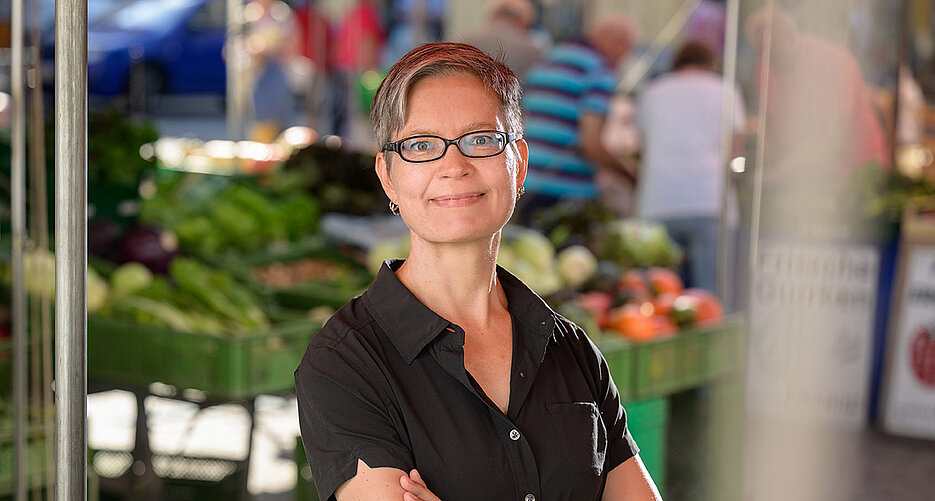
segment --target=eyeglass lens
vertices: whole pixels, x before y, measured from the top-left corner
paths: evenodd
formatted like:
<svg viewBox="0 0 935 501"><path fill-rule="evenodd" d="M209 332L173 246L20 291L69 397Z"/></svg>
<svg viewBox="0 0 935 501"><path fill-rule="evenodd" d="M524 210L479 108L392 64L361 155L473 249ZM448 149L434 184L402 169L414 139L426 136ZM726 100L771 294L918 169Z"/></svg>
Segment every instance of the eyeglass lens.
<svg viewBox="0 0 935 501"><path fill-rule="evenodd" d="M496 155L503 151L506 141L505 134L492 131L485 131L468 134L460 138L456 144L463 155L470 157L486 157ZM399 152L403 159L410 161L428 161L440 158L445 154L446 146L444 139L428 136L409 138L401 143Z"/></svg>

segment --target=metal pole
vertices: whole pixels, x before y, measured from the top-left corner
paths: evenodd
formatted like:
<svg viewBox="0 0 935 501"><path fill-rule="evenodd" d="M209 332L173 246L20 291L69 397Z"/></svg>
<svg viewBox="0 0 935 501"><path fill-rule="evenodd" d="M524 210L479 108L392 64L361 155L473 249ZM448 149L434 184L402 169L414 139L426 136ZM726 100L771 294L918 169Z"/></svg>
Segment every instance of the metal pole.
<svg viewBox="0 0 935 501"><path fill-rule="evenodd" d="M31 231L34 246L44 252L49 249L48 205L46 165L45 121L40 20L40 0L31 0L32 21L31 38L34 57L29 126L29 148L32 184L32 212ZM41 396L34 397L40 411L35 418L41 423L45 442L45 475L47 492L53 492L54 480L54 413L52 389L53 372L52 361L52 290L43 286L34 305L36 311L31 313L32 329L34 333L32 337L33 384L40 390ZM53 272L50 263L43 259L37 273L42 277L49 277Z"/></svg>
<svg viewBox="0 0 935 501"><path fill-rule="evenodd" d="M678 35L687 23L691 16L703 0L685 0L681 6L673 13L670 19L654 38L641 56L626 72L616 88L616 94L630 95L639 85L649 72L657 59Z"/></svg>
<svg viewBox="0 0 935 501"><path fill-rule="evenodd" d="M727 220L732 180L732 174L729 165L734 149L733 141L735 126L734 120L735 112L735 89L739 24L739 0L727 0L727 5L724 54L723 59L723 86L721 124L722 128L720 165L724 168L723 175L723 185L718 233L716 290L718 296L725 304L728 299L735 303L735 298L727 296L728 290L733 291L733 287L729 287L728 280L729 254L730 248L729 229Z"/></svg>
<svg viewBox="0 0 935 501"><path fill-rule="evenodd" d="M87 242L86 238L87 172L87 0L57 0L55 16L55 224L56 278L55 311L55 442L56 470L55 493L58 501L78 501L87 499L87 464L86 455L87 441L86 302Z"/></svg>
<svg viewBox="0 0 935 501"><path fill-rule="evenodd" d="M14 437L14 463L15 479L14 490L17 501L26 501L28 462L26 458L26 444L28 432L26 428L27 393L27 370L26 331L27 317L24 275L25 217L25 112L23 44L23 0L12 0L11 32L12 66L11 70L12 112L11 190L12 270L12 323L14 344L13 363Z"/></svg>
<svg viewBox="0 0 935 501"><path fill-rule="evenodd" d="M243 23L242 14L243 0L227 0L226 65L226 72L227 76L226 87L227 91L226 104L228 139L235 141L243 140L244 107L244 75L242 46L243 42L242 37Z"/></svg>
<svg viewBox="0 0 935 501"><path fill-rule="evenodd" d="M750 241L747 265L747 269L745 306L748 306L749 299L752 295L755 287L756 269L758 254L758 242L762 216L761 212L762 206L763 174L765 161L767 128L766 117L769 88L769 67L771 63L771 50L773 39L773 22L767 24L764 36L759 76L761 84L757 107L758 119L756 137L757 152L753 175L753 182L751 208L751 219L749 237ZM752 325L751 309L746 307L745 317L747 327ZM767 0L766 6L772 10L774 4L774 0ZM748 351L748 360L750 355Z"/></svg>

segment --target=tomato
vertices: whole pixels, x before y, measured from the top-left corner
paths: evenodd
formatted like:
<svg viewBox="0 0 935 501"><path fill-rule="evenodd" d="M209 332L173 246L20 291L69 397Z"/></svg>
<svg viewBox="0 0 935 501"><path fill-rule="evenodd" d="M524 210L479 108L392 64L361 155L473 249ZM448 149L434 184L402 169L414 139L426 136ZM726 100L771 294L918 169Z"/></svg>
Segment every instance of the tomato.
<svg viewBox="0 0 935 501"><path fill-rule="evenodd" d="M723 318L723 310L721 305L716 296L710 292L699 288L690 288L684 290L684 295L695 298L697 301L695 305L695 323L699 325L707 325L719 323Z"/></svg>
<svg viewBox="0 0 935 501"><path fill-rule="evenodd" d="M651 267L646 274L649 287L653 293L657 295L667 293L679 294L683 292L684 285L678 274L670 269L661 267Z"/></svg>
<svg viewBox="0 0 935 501"><path fill-rule="evenodd" d="M655 314L651 316L656 337L666 337L675 335L678 331L678 327L674 321L667 315Z"/></svg>
<svg viewBox="0 0 935 501"><path fill-rule="evenodd" d="M660 315L669 315L672 311L674 302L678 295L678 294L670 292L665 292L660 294L651 300L654 307L654 313Z"/></svg>
<svg viewBox="0 0 935 501"><path fill-rule="evenodd" d="M609 322L609 317L608 312L612 306L613 299L608 293L597 291L593 291L580 294L577 299L578 305L584 310L590 313L595 319L599 327L604 328L608 326Z"/></svg>
<svg viewBox="0 0 935 501"><path fill-rule="evenodd" d="M619 282L618 287L616 304L622 304L632 302L640 303L651 298L651 292L644 279L643 273L637 269L630 269L624 273Z"/></svg>
<svg viewBox="0 0 935 501"><path fill-rule="evenodd" d="M656 338L656 326L651 313L647 314L641 310L640 306L633 304L627 304L611 310L609 316L609 327L625 337L635 341L647 341Z"/></svg>

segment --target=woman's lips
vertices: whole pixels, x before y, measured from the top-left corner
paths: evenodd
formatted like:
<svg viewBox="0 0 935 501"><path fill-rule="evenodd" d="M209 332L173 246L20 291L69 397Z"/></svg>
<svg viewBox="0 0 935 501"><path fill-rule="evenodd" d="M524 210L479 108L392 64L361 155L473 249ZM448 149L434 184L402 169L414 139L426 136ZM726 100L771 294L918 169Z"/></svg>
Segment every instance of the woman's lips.
<svg viewBox="0 0 935 501"><path fill-rule="evenodd" d="M464 193L440 196L432 199L429 201L437 206L446 207L460 207L470 205L481 199L486 194L474 192L475 193Z"/></svg>

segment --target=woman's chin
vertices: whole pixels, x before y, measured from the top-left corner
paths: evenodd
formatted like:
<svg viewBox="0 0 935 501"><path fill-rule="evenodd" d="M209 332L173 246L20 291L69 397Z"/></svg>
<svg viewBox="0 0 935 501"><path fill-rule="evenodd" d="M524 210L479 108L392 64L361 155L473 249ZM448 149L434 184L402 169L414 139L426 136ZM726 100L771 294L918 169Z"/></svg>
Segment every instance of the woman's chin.
<svg viewBox="0 0 935 501"><path fill-rule="evenodd" d="M454 221L450 224L429 233L425 233L423 238L428 242L442 244L451 244L487 241L496 233L502 229L503 223L498 225L493 223L480 225L476 219L475 220L462 222L458 221Z"/></svg>

